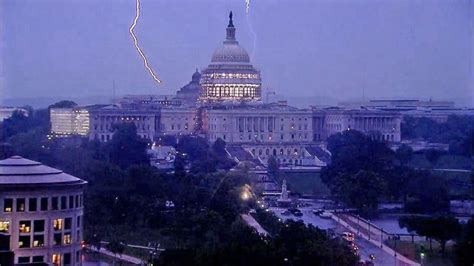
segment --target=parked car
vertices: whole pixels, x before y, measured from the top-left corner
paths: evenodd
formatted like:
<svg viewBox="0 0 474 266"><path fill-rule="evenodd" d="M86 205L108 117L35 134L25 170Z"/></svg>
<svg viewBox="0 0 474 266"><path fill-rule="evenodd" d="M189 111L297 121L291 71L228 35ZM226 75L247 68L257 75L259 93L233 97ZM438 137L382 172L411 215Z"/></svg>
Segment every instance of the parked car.
<svg viewBox="0 0 474 266"><path fill-rule="evenodd" d="M330 212L323 211L325 212L322 212L319 216L322 218L326 219L330 219L332 215Z"/></svg>

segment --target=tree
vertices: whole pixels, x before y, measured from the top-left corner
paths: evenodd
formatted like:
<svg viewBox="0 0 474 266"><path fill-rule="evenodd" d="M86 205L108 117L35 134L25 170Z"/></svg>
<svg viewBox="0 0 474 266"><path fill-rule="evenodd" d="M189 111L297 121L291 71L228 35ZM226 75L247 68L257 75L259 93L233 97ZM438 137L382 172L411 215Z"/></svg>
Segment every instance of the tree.
<svg viewBox="0 0 474 266"><path fill-rule="evenodd" d="M405 144L402 144L395 152L395 157L401 166L405 166L406 165L412 160L413 156L413 149L409 146Z"/></svg>
<svg viewBox="0 0 474 266"><path fill-rule="evenodd" d="M115 125L115 132L111 141L107 143L108 156L111 162L119 166L124 169L134 164L149 164L149 160L148 156L146 152L147 145L147 141L138 137L135 125L132 123L124 123L122 124Z"/></svg>
<svg viewBox="0 0 474 266"><path fill-rule="evenodd" d="M386 187L385 182L374 172L360 170L357 174L342 173L333 180L329 187L333 195L350 207L353 207L364 213L368 213L377 209L380 198L384 194Z"/></svg>
<svg viewBox="0 0 474 266"><path fill-rule="evenodd" d="M463 225L463 233L461 238L455 246L455 261L456 265L465 266L470 266L474 265L474 252L473 254L474 246L474 220L472 217L464 227Z"/></svg>
<svg viewBox="0 0 474 266"><path fill-rule="evenodd" d="M280 167L277 161L274 156L270 156L267 161L268 165L267 170L268 168L268 174L273 178L279 183L281 183L282 180L281 179Z"/></svg>
<svg viewBox="0 0 474 266"><path fill-rule="evenodd" d="M220 138L219 138L213 143L212 148L213 152L214 151L217 156L220 156L227 157L227 153L225 149L226 145L226 142Z"/></svg>
<svg viewBox="0 0 474 266"><path fill-rule="evenodd" d="M12 145L7 143L0 143L0 160L2 160L10 157L14 155L14 151Z"/></svg>
<svg viewBox="0 0 474 266"><path fill-rule="evenodd" d="M437 176L435 176L428 171L411 171L409 180L405 185L404 189L407 198L405 206L405 211L416 213L440 214L445 213L449 210L449 198L446 180Z"/></svg>
<svg viewBox="0 0 474 266"><path fill-rule="evenodd" d="M115 266L115 261L117 254L120 256L122 255L125 250L126 245L121 241L117 240L111 240L106 246L106 248L114 254L114 264Z"/></svg>
<svg viewBox="0 0 474 266"><path fill-rule="evenodd" d="M54 108L73 108L77 106L77 105L78 104L73 101L67 100L63 100L58 102L57 102L49 106L49 109Z"/></svg>
<svg viewBox="0 0 474 266"><path fill-rule="evenodd" d="M399 219L399 223L401 227L406 227L410 231L414 231L418 234L430 238L434 239L440 243L441 248L441 252L444 253L445 251L446 242L459 236L461 232L461 227L459 223L455 217L449 216L428 217L413 216L409 217L403 217Z"/></svg>
<svg viewBox="0 0 474 266"><path fill-rule="evenodd" d="M441 151L434 149L426 149L424 153L425 157L430 163L432 167L436 167L435 166L439 158L442 154L442 151Z"/></svg>
<svg viewBox="0 0 474 266"><path fill-rule="evenodd" d="M323 168L321 172L321 178L323 182L327 184L334 196L345 203L365 211L374 210L379 199L383 196L386 191L386 181L381 178L389 175L393 168L393 152L387 147L385 143L375 141L360 132L353 130L349 130L342 133L332 135L328 140L328 148L331 153L331 164ZM355 178L359 177L368 182L369 186L366 186ZM353 197L360 198L362 202L356 202ZM376 198L373 193L378 194Z"/></svg>

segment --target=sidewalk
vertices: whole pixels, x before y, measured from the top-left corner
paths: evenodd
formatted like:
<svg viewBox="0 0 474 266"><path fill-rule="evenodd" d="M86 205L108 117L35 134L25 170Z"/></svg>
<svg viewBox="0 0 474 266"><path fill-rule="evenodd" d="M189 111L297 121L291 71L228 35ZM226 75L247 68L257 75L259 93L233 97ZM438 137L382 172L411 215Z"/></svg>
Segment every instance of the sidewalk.
<svg viewBox="0 0 474 266"><path fill-rule="evenodd" d="M246 222L248 226L253 227L258 233L262 235L267 236L269 235L267 231L250 215L246 214L241 214L242 219Z"/></svg>
<svg viewBox="0 0 474 266"><path fill-rule="evenodd" d="M359 230L359 232L358 236L363 238L381 249L385 252L390 255L392 255L397 258L398 263L396 264L401 265L408 265L419 266L420 264L411 260L408 258L399 253L398 253L389 247L379 240L380 238L375 237L377 238L371 237L370 239L364 230ZM334 214L331 214L331 218L336 222L340 224L352 232L357 235L358 231L358 230L350 225L345 221L341 218Z"/></svg>
<svg viewBox="0 0 474 266"><path fill-rule="evenodd" d="M101 248L100 250L91 247L90 250L99 252L99 253L115 258L122 260L129 263L137 265L141 265L145 263L141 260L141 259L127 255L124 254L120 255L116 255L113 253L104 248Z"/></svg>

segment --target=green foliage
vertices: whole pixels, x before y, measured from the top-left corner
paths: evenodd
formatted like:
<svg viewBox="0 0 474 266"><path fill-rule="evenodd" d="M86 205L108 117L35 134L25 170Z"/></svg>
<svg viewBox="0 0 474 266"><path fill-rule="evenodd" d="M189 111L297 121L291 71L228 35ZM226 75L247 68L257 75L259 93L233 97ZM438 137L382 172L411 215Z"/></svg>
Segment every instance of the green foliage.
<svg viewBox="0 0 474 266"><path fill-rule="evenodd" d="M106 148L108 156L111 162L119 166L124 169L132 165L137 164L149 164L149 159L146 153L146 149L148 144L146 140L142 139L137 136L137 131L134 123L124 123L115 125L115 131L112 140L106 144Z"/></svg>
<svg viewBox="0 0 474 266"><path fill-rule="evenodd" d="M455 246L455 261L456 265L463 266L472 266L474 263L474 220L471 216L471 218L467 224L463 226L463 232L462 237Z"/></svg>
<svg viewBox="0 0 474 266"><path fill-rule="evenodd" d="M444 213L449 210L449 198L446 181L444 179L434 176L429 171L413 171L410 180L405 184L406 188L405 191L407 198L405 205L405 210L412 213L430 213L428 214Z"/></svg>
<svg viewBox="0 0 474 266"><path fill-rule="evenodd" d="M399 153L394 153L383 143L375 141L357 131L351 130L331 136L328 140L328 149L332 152L331 164L321 170L321 179L328 185L332 195L347 205L358 208L361 212L372 211L376 209L376 205L380 199L384 197L393 200L403 199L405 206L405 210L412 212L431 213L446 212L449 206L449 201L446 183L441 179L434 176L429 172L415 170L406 166L407 160L413 156L409 148L401 146Z"/></svg>
<svg viewBox="0 0 474 266"><path fill-rule="evenodd" d="M73 108L77 106L77 105L78 104L73 101L67 100L63 100L58 102L57 102L49 106L49 109L54 108Z"/></svg>
<svg viewBox="0 0 474 266"><path fill-rule="evenodd" d="M275 225L275 232L273 237L266 237L260 236L251 228L239 221L232 223L230 230L229 238L213 248L179 249L181 250L166 250L160 257L159 265L273 265L355 265L358 259L346 246L340 243L335 239L329 239L324 232L312 226L307 226L300 222L295 222L291 221L284 224L277 221L275 217L269 215L265 216L263 215L258 217L268 217L267 222ZM265 221L259 223L266 223Z"/></svg>
<svg viewBox="0 0 474 266"><path fill-rule="evenodd" d="M356 208L363 213L369 213L376 210L381 197L385 194L386 185L384 180L382 179L375 172L361 170L355 174L345 173L336 176L332 181L329 186L335 196L350 207Z"/></svg>
<svg viewBox="0 0 474 266"><path fill-rule="evenodd" d="M437 240L440 244L441 248L441 252L444 253L446 244L448 240L454 239L460 235L461 231L461 226L455 217L448 216L428 217L414 216L409 217L403 217L399 219L399 223L401 227L406 227L410 231L414 231L418 234L430 238Z"/></svg>
<svg viewBox="0 0 474 266"><path fill-rule="evenodd" d="M467 156L471 156L473 151L474 125L474 116L462 116L452 115L448 117L447 121L443 123L439 123L429 118L421 117L423 118L417 118L408 116L404 118L401 128L402 139L421 139L433 142L444 143L449 144L450 148L449 149L451 154L457 154Z"/></svg>
<svg viewBox="0 0 474 266"><path fill-rule="evenodd" d="M13 136L20 133L25 133L28 131L33 130L39 131L45 134L49 131L49 111L46 109L42 109L35 111L32 109L30 109L27 114L22 111L14 111L11 117L3 121L1 125L0 141L6 141Z"/></svg>
<svg viewBox="0 0 474 266"><path fill-rule="evenodd" d="M229 169L234 165L233 161L229 159L225 149L225 141L218 139L211 148L207 140L201 137L189 135L180 137L177 147L177 151L182 158L178 158L178 162L174 165L178 165L179 169L188 163L191 164L190 171L194 173L210 173L214 172L218 169Z"/></svg>
<svg viewBox="0 0 474 266"><path fill-rule="evenodd" d="M413 149L409 146L405 144L403 144L396 150L395 154L395 158L398 162L400 165L404 166L406 165L412 160L413 156Z"/></svg>
<svg viewBox="0 0 474 266"><path fill-rule="evenodd" d="M268 174L278 182L276 183L280 183L281 185L282 180L282 176L280 171L280 167L279 164L274 156L270 156L268 159L268 165L267 170L268 168Z"/></svg>
<svg viewBox="0 0 474 266"><path fill-rule="evenodd" d="M384 176L391 170L394 156L392 151L383 143L375 141L355 130L351 130L333 135L328 139L328 148L332 155L330 165L322 169L321 178L328 186L333 196L340 200L349 206L355 207L362 211L367 211L376 209L378 201L384 194L386 190L386 181L380 177Z"/></svg>
<svg viewBox="0 0 474 266"><path fill-rule="evenodd" d="M435 166L438 161L438 160L443 153L443 152L438 150L432 149L428 149L424 151L425 158L429 161L433 168Z"/></svg>

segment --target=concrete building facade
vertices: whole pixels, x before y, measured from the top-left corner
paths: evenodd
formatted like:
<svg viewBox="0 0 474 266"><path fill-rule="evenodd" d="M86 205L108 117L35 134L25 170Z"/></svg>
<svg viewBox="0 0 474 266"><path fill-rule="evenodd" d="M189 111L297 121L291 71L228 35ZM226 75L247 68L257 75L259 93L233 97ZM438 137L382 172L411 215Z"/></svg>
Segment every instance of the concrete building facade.
<svg viewBox="0 0 474 266"><path fill-rule="evenodd" d="M86 182L73 176L66 174L60 170L45 166L40 163L16 156L0 161L0 252L13 252L15 264L30 263L45 263L56 266L65 265L81 265L81 245L83 234L83 190Z"/></svg>

